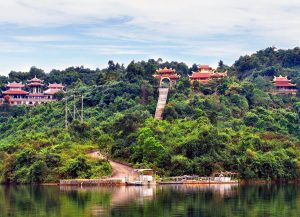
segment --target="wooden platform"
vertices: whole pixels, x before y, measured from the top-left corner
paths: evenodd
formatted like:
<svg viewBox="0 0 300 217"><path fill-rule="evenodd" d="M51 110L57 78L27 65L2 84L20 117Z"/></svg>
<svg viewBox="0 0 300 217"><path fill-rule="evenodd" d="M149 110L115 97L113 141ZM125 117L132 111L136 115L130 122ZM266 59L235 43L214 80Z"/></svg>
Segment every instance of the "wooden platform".
<svg viewBox="0 0 300 217"><path fill-rule="evenodd" d="M122 179L114 178L116 179L74 179L60 180L60 182L59 184L63 186L121 186L125 185L125 181Z"/></svg>
<svg viewBox="0 0 300 217"><path fill-rule="evenodd" d="M201 180L187 180L189 181L184 181L183 184L191 185L200 184L235 184L240 183L236 180L226 181L217 181Z"/></svg>

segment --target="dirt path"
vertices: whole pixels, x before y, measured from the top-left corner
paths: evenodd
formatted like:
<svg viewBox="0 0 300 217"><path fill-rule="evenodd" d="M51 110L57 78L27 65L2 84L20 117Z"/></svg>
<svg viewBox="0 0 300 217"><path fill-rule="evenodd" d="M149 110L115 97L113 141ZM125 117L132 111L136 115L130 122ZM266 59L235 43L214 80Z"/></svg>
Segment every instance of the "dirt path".
<svg viewBox="0 0 300 217"><path fill-rule="evenodd" d="M137 174L134 170L133 168L115 161L110 159L108 160L113 169L111 178L112 177L115 178L123 178L127 177L131 180L136 179L138 175ZM88 157L89 156L94 159L102 159L106 158L99 152L101 151L95 151L88 153Z"/></svg>
<svg viewBox="0 0 300 217"><path fill-rule="evenodd" d="M115 178L128 177L131 179L133 179L137 178L137 174L134 170L134 169L128 166L117 162L112 160L109 160L109 162L111 165L113 169L112 176L113 177Z"/></svg>

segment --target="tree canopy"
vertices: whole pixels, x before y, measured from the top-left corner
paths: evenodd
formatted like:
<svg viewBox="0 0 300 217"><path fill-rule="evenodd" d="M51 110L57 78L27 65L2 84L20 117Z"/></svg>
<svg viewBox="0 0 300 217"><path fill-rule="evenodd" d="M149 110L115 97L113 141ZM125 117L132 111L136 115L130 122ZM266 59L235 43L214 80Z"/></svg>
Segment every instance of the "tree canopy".
<svg viewBox="0 0 300 217"><path fill-rule="evenodd" d="M273 76L286 75L299 85L300 81L300 49L282 50L267 48L249 56L242 56L230 67L219 61L219 70L228 70L230 76L220 80L214 80L205 85L198 82L191 85L187 76L196 69L195 63L190 69L186 64L179 62L164 62L160 59L136 62L132 61L127 67L109 60L108 68L92 70L82 67L70 67L64 70L52 70L49 74L35 67L31 68L29 72L11 72L8 77L0 76L0 88L3 89L7 81L25 81L36 75L47 82L61 82L67 85L69 94L84 94L84 122L75 121L64 129L64 101L30 107L1 105L0 110L0 175L2 182L27 183L56 181L61 178L88 178L108 175L112 170L105 160L94 161L86 153L97 148L109 156L131 164L135 167L149 167L157 170L159 175L168 176L188 174L209 175L214 171L227 170L239 172L242 178L281 179L300 178L300 101L298 96L286 95L273 95L268 91L273 88L272 82ZM163 114L164 120L160 121L153 118L158 96L158 83L152 76L157 68L172 67L181 77L174 89L170 90L167 104ZM74 106L70 103L70 109Z"/></svg>

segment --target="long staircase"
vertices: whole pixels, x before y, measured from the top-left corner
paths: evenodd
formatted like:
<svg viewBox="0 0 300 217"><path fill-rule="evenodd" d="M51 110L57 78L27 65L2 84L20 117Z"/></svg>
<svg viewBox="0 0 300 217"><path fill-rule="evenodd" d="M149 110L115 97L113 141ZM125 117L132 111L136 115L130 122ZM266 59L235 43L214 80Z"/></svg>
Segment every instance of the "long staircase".
<svg viewBox="0 0 300 217"><path fill-rule="evenodd" d="M159 119L160 120L162 119L162 115L167 101L167 99L169 88L159 88L159 96L156 109L155 115L155 119Z"/></svg>

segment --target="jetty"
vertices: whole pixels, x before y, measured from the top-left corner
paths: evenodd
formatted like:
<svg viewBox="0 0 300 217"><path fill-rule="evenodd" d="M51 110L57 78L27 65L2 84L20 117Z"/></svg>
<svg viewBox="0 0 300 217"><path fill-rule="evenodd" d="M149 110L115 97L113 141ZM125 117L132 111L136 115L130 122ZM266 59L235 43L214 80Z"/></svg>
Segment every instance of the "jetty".
<svg viewBox="0 0 300 217"><path fill-rule="evenodd" d="M60 180L59 184L62 186L76 186L80 187L89 186L120 186L125 185L125 180L121 178L109 178L105 179L70 179Z"/></svg>
<svg viewBox="0 0 300 217"><path fill-rule="evenodd" d="M172 177L163 178L162 180L157 183L163 185L170 184L182 184L187 185L206 184L235 184L239 183L238 177L239 173L225 171L223 172L216 172L211 175L213 176L206 177L202 177L195 175L187 175Z"/></svg>
<svg viewBox="0 0 300 217"><path fill-rule="evenodd" d="M108 160L112 167L112 175L109 177L100 177L97 179L66 179L60 180L59 185L64 186L75 186L79 187L98 186L127 186L131 185L138 186L163 185L170 185L174 184L179 185L186 185L209 184L234 184L239 183L238 178L239 174L235 172L221 171L217 171L213 173L210 177L201 177L197 175L187 175L163 178L157 181L156 178L156 174L155 170L151 169L135 169L130 166L118 161L109 159ZM101 155L100 151L97 150L87 153L88 156L94 159L104 159L104 156Z"/></svg>
<svg viewBox="0 0 300 217"><path fill-rule="evenodd" d="M112 177L103 178L95 179L70 179L60 180L60 185L63 186L76 186L80 187L89 186L122 186L126 185L141 186L152 185L156 185L155 176L155 172L151 169L137 169L133 171L136 172L137 176L127 176L114 178Z"/></svg>

